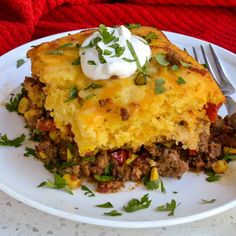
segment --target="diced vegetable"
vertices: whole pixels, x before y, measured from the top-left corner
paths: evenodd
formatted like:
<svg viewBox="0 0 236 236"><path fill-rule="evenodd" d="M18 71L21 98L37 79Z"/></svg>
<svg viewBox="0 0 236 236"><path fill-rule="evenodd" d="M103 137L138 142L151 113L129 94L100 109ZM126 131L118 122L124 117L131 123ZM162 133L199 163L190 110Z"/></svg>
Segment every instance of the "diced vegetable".
<svg viewBox="0 0 236 236"><path fill-rule="evenodd" d="M130 165L134 160L138 158L138 155L134 154L133 154L126 160L125 164L127 165Z"/></svg>
<svg viewBox="0 0 236 236"><path fill-rule="evenodd" d="M150 181L155 181L159 179L159 176L157 167L153 167L151 170L150 179Z"/></svg>
<svg viewBox="0 0 236 236"><path fill-rule="evenodd" d="M41 131L52 131L56 130L56 127L54 121L50 119L44 119L42 120L38 120L37 125L37 129L39 129Z"/></svg>
<svg viewBox="0 0 236 236"><path fill-rule="evenodd" d="M228 164L227 164L226 160L219 160L215 162L212 164L212 169L213 169L215 173L219 174L223 174L228 168Z"/></svg>
<svg viewBox="0 0 236 236"><path fill-rule="evenodd" d="M223 150L224 154L227 155L232 154L236 154L236 148L226 147L224 147Z"/></svg>
<svg viewBox="0 0 236 236"><path fill-rule="evenodd" d="M129 157L129 153L128 151L124 149L120 149L120 150L115 151L111 153L111 156L115 159L121 164L125 163L126 159Z"/></svg>
<svg viewBox="0 0 236 236"><path fill-rule="evenodd" d="M70 174L67 174L63 175L63 177L64 181L65 179L67 186L68 184L70 188L73 189L79 188L81 185L81 180L77 178L77 177Z"/></svg>
<svg viewBox="0 0 236 236"><path fill-rule="evenodd" d="M19 102L18 107L18 111L20 114L24 114L26 112L30 109L30 102L28 98L24 97L22 97Z"/></svg>

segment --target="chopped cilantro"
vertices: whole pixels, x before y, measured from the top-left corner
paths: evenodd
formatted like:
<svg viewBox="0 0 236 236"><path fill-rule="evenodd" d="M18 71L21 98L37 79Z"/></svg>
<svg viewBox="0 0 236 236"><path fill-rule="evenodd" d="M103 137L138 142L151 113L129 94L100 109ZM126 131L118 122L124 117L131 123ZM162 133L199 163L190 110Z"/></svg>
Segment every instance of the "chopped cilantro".
<svg viewBox="0 0 236 236"><path fill-rule="evenodd" d="M109 202L107 202L103 204L96 205L96 207L105 208L113 208L113 205Z"/></svg>
<svg viewBox="0 0 236 236"><path fill-rule="evenodd" d="M113 53L109 50L105 49L103 52L104 55L111 55Z"/></svg>
<svg viewBox="0 0 236 236"><path fill-rule="evenodd" d="M103 87L103 85L92 82L93 83L91 83L86 87L83 89L85 91L89 89L97 89Z"/></svg>
<svg viewBox="0 0 236 236"><path fill-rule="evenodd" d="M31 134L30 140L37 142L40 142L42 139L43 134L42 131L38 130L39 129L34 129Z"/></svg>
<svg viewBox="0 0 236 236"><path fill-rule="evenodd" d="M186 82L182 77L178 77L177 81L176 82L181 85L181 84L185 84Z"/></svg>
<svg viewBox="0 0 236 236"><path fill-rule="evenodd" d="M159 211L167 211L169 212L168 216L173 216L174 214L174 212L176 208L177 207L176 202L173 198L169 204L167 201L166 205L158 206L157 209Z"/></svg>
<svg viewBox="0 0 236 236"><path fill-rule="evenodd" d="M153 32L151 32L145 37L144 38L145 40L150 43L152 39L157 39L157 35Z"/></svg>
<svg viewBox="0 0 236 236"><path fill-rule="evenodd" d="M165 54L161 53L158 53L155 58L158 63L163 66L166 66L170 64L165 58L166 57Z"/></svg>
<svg viewBox="0 0 236 236"><path fill-rule="evenodd" d="M105 212L104 215L109 216L120 216L123 214L115 210L113 210L109 212Z"/></svg>
<svg viewBox="0 0 236 236"><path fill-rule="evenodd" d="M94 162L95 158L94 156L90 156L86 157L83 157L82 161L86 163L93 162Z"/></svg>
<svg viewBox="0 0 236 236"><path fill-rule="evenodd" d="M236 160L236 155L234 154L228 154L226 155L222 158L228 162L234 160Z"/></svg>
<svg viewBox="0 0 236 236"><path fill-rule="evenodd" d="M129 29L133 29L141 27L141 24L137 23L132 23L134 24L126 24L126 27Z"/></svg>
<svg viewBox="0 0 236 236"><path fill-rule="evenodd" d="M103 50L97 45L99 44L95 44L95 47L98 53L98 56L99 60L101 63L102 64L106 63L106 61L103 55Z"/></svg>
<svg viewBox="0 0 236 236"><path fill-rule="evenodd" d="M216 201L216 199L207 200L203 199L201 199L201 203L204 204L208 204L212 203Z"/></svg>
<svg viewBox="0 0 236 236"><path fill-rule="evenodd" d="M99 175L95 174L94 177L94 179L100 182L106 182L114 180L113 179L113 177L111 176L103 175Z"/></svg>
<svg viewBox="0 0 236 236"><path fill-rule="evenodd" d="M103 42L106 44L110 43L111 42L116 38L110 33L109 32L106 26L102 24L100 24L98 30L100 33L102 37Z"/></svg>
<svg viewBox="0 0 236 236"><path fill-rule="evenodd" d="M83 185L82 184L81 189L86 192L85 193L84 192L85 196L90 197L95 197L95 195L87 186Z"/></svg>
<svg viewBox="0 0 236 236"><path fill-rule="evenodd" d="M178 71L179 70L179 66L177 65L172 65L171 68L172 71Z"/></svg>
<svg viewBox="0 0 236 236"><path fill-rule="evenodd" d="M208 170L206 171L205 172L205 173L208 177L205 179L209 182L212 182L219 181L221 177L220 175L216 175L216 173L212 170Z"/></svg>
<svg viewBox="0 0 236 236"><path fill-rule="evenodd" d="M174 194L175 194L179 193L176 191L171 192Z"/></svg>
<svg viewBox="0 0 236 236"><path fill-rule="evenodd" d="M126 40L126 43L131 54L132 55L134 60L135 60L137 67L138 71L141 72L142 72L142 68L136 53L131 42L128 40Z"/></svg>
<svg viewBox="0 0 236 236"><path fill-rule="evenodd" d="M55 173L53 173L54 178L54 182L50 181L46 182L43 182L36 187L46 187L54 189L62 189L66 192L70 194L74 194L73 193L71 189L67 184L65 180L59 175Z"/></svg>
<svg viewBox="0 0 236 236"><path fill-rule="evenodd" d="M94 94L91 94L87 95L84 99L84 101L89 99L97 95Z"/></svg>
<svg viewBox="0 0 236 236"><path fill-rule="evenodd" d="M26 153L25 151L24 156L28 157L31 156L36 157L36 154L35 149L34 149L27 147L25 149Z"/></svg>
<svg viewBox="0 0 236 236"><path fill-rule="evenodd" d="M14 139L9 139L7 136L7 134L1 135L0 133L0 146L10 146L17 147L21 146L24 141L25 141L26 135L24 134L22 134L18 137Z"/></svg>
<svg viewBox="0 0 236 236"><path fill-rule="evenodd" d="M181 65L186 68L190 67L190 64L186 62L180 60Z"/></svg>
<svg viewBox="0 0 236 236"><path fill-rule="evenodd" d="M119 44L117 43L115 43L109 46L110 47L114 49L118 48L119 46Z"/></svg>
<svg viewBox="0 0 236 236"><path fill-rule="evenodd" d="M71 42L67 42L69 43L66 43L58 47L56 50L62 49L68 47L72 46L74 44Z"/></svg>
<svg viewBox="0 0 236 236"><path fill-rule="evenodd" d="M71 89L70 87L69 94L69 96L67 100L65 102L71 101L72 100L78 97L78 90L74 85Z"/></svg>
<svg viewBox="0 0 236 236"><path fill-rule="evenodd" d="M72 62L72 65L80 65L81 61L80 63L80 57L76 59Z"/></svg>
<svg viewBox="0 0 236 236"><path fill-rule="evenodd" d="M18 68L22 66L25 62L26 61L22 59L18 59L20 60L17 60L16 67Z"/></svg>
<svg viewBox="0 0 236 236"><path fill-rule="evenodd" d="M124 51L125 51L125 47L120 47L120 46L116 48L115 49L115 56L117 57L121 57L119 56L123 55Z"/></svg>
<svg viewBox="0 0 236 236"><path fill-rule="evenodd" d="M149 181L147 177L146 176L142 179L145 186L146 186L148 190L152 190L161 189L162 194L163 193L167 193L166 192L163 182L159 176L159 179L155 181Z"/></svg>
<svg viewBox="0 0 236 236"><path fill-rule="evenodd" d="M23 95L22 91L21 93L14 95L15 94L11 94L11 97L8 103L5 104L5 108L6 107L8 111L13 112L18 112L18 106L20 101L23 96Z"/></svg>
<svg viewBox="0 0 236 236"><path fill-rule="evenodd" d="M96 65L96 62L92 60L90 60L86 62L90 65Z"/></svg>
<svg viewBox="0 0 236 236"><path fill-rule="evenodd" d="M141 200L137 199L134 198L129 201L128 204L123 207L126 212L133 212L139 210L144 209L149 207L151 203L151 200L149 200L149 196L148 194L144 194L146 195L142 196Z"/></svg>
<svg viewBox="0 0 236 236"><path fill-rule="evenodd" d="M123 58L121 59L127 62L131 62L129 63L134 62L135 62L135 60L127 58Z"/></svg>
<svg viewBox="0 0 236 236"><path fill-rule="evenodd" d="M155 94L161 94L165 92L166 90L165 86L164 88L165 80L162 78L158 78L160 79L156 79L155 82Z"/></svg>

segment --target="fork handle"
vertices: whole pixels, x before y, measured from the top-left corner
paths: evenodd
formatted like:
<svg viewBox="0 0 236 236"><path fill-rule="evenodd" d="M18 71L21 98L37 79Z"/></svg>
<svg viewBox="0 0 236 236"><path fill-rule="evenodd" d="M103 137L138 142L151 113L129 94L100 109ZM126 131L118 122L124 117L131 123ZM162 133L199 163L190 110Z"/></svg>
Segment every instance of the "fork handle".
<svg viewBox="0 0 236 236"><path fill-rule="evenodd" d="M226 97L226 103L225 103L229 116L230 116L234 113L236 113L236 102L233 100L234 99L228 96L224 96Z"/></svg>

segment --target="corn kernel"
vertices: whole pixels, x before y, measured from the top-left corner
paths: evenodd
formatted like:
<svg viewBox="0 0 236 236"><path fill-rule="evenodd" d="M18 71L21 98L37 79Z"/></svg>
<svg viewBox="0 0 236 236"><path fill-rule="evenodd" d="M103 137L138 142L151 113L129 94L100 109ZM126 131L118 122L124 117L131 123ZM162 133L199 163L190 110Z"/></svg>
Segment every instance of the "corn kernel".
<svg viewBox="0 0 236 236"><path fill-rule="evenodd" d="M157 164L154 160L150 159L149 162L150 167L155 167Z"/></svg>
<svg viewBox="0 0 236 236"><path fill-rule="evenodd" d="M32 118L37 116L39 113L37 109L31 109L27 111L24 113L24 116L27 121L32 119Z"/></svg>
<svg viewBox="0 0 236 236"><path fill-rule="evenodd" d="M30 102L28 98L24 97L22 97L19 102L18 107L18 111L20 114L24 114L26 112L30 109Z"/></svg>
<svg viewBox="0 0 236 236"><path fill-rule="evenodd" d="M224 146L223 151L225 155L230 154L236 154L236 148L226 147L225 148Z"/></svg>
<svg viewBox="0 0 236 236"><path fill-rule="evenodd" d="M170 141L168 142L161 143L167 148L171 148L174 144L174 142L172 141Z"/></svg>
<svg viewBox="0 0 236 236"><path fill-rule="evenodd" d="M138 156L139 155L133 154L126 160L125 164L128 165L130 165Z"/></svg>
<svg viewBox="0 0 236 236"><path fill-rule="evenodd" d="M214 172L218 174L222 174L223 173L227 170L228 166L227 162L224 160L220 160L216 161L216 162L212 164L212 168Z"/></svg>
<svg viewBox="0 0 236 236"><path fill-rule="evenodd" d="M39 152L39 155L40 159L46 159L47 157L45 153L43 152Z"/></svg>
<svg viewBox="0 0 236 236"><path fill-rule="evenodd" d="M55 142L59 137L59 135L57 131L50 131L49 134L49 136L51 139L52 140Z"/></svg>
<svg viewBox="0 0 236 236"><path fill-rule="evenodd" d="M70 188L73 189L79 188L81 185L81 180L77 178L77 177L70 174L66 174L62 176L64 177L62 178L66 181L67 185L69 185Z"/></svg>
<svg viewBox="0 0 236 236"><path fill-rule="evenodd" d="M68 147L67 149L67 162L68 162L72 161L73 157L73 156L70 149Z"/></svg>
<svg viewBox="0 0 236 236"><path fill-rule="evenodd" d="M159 179L159 176L157 167L153 167L151 170L150 181L155 181Z"/></svg>

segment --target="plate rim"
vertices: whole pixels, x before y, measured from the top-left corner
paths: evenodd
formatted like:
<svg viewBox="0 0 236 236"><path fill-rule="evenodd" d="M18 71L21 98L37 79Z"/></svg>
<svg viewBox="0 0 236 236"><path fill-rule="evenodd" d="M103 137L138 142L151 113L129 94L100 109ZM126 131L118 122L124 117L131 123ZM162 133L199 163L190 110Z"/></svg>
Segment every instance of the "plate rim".
<svg viewBox="0 0 236 236"><path fill-rule="evenodd" d="M20 201L29 206L52 215L74 221L79 222L101 226L113 227L118 228L154 228L159 227L170 226L192 222L204 219L211 216L219 214L225 211L236 207L236 199L219 206L212 209L203 211L192 215L188 215L183 217L173 218L174 219L169 218L164 220L142 221L130 221L130 222L123 220L114 220L94 218L77 214L78 213L71 213L51 207L31 199L21 194L0 182L0 189L7 194L15 199ZM71 34L77 33L84 30L95 29L93 28L85 28L81 29L63 32L47 36L28 42L13 49L7 52L0 56L0 65L4 62L4 58L9 56L17 51L25 50L25 48L29 48L33 44L38 44L44 42L44 40L51 40ZM173 32L165 31L161 31L168 37L183 37L187 40L196 40L203 44L210 43L210 42L201 39L186 35ZM221 50L230 54L235 58L236 54L222 47L212 43L218 50Z"/></svg>

